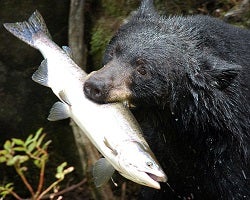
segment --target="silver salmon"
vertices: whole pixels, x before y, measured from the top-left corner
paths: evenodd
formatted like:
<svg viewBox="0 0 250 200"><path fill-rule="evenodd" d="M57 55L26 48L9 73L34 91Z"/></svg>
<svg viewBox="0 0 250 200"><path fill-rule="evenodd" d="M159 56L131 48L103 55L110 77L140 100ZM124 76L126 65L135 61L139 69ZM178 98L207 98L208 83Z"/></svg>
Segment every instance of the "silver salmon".
<svg viewBox="0 0 250 200"><path fill-rule="evenodd" d="M48 119L52 121L61 120L71 117L84 132L90 140L104 157L97 161L93 168L94 183L99 187L108 181L116 170L124 177L140 184L157 189L161 189L159 182L166 182L167 178L147 143L143 137L142 132L137 122L130 111L122 103L115 103L99 105L86 98L83 91L83 84L87 75L71 58L70 53L70 49L66 47L61 48L53 42L45 23L39 12L35 11L27 21L14 23L5 23L4 27L15 36L31 46L39 50L45 59L41 63L39 67L32 77L34 81L40 84L51 88L54 93L60 100L52 106Z"/></svg>

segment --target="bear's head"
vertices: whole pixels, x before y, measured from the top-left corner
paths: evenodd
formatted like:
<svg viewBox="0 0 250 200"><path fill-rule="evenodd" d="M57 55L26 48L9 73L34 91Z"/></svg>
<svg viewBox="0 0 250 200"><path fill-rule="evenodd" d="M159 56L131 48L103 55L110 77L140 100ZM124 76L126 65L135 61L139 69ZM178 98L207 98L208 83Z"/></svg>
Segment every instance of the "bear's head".
<svg viewBox="0 0 250 200"><path fill-rule="evenodd" d="M146 105L164 107L168 104L172 108L187 103L193 105L198 103L199 99L206 93L211 91L216 96L216 91L219 93L229 86L235 78L240 70L240 66L234 64L226 61L214 55L212 50L200 45L204 39L199 34L199 27L188 26L189 21L184 17L174 17L168 18L160 16L155 12L152 1L144 0L135 14L131 16L127 23L123 24L119 29L108 45L103 60L103 68L90 74L84 85L84 91L87 97L96 102L103 103L121 101L136 105Z"/></svg>

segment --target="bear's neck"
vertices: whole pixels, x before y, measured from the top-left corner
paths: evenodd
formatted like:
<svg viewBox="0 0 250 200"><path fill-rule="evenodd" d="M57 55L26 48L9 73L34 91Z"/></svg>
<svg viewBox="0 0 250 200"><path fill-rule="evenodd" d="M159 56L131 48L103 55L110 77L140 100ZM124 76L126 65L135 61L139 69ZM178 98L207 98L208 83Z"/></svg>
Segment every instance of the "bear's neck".
<svg viewBox="0 0 250 200"><path fill-rule="evenodd" d="M192 94L185 93L186 95L182 95L164 105L148 105L144 106L142 105L135 110L135 115L139 122L145 124L150 123L150 126L157 130L153 132L161 131L163 135L173 134L177 137L184 141L190 141L190 145L194 146L199 144L209 146L210 149L218 149L218 145L222 148L223 144L231 144L232 148L240 154L246 157L249 139L249 133L248 133L250 121L248 112L244 112L244 110L239 110L239 106L237 106L237 102L240 102L240 96L234 95L231 98L220 96L214 93L206 94L202 92L197 93L195 99ZM242 116L242 120L235 120L240 116ZM246 107L245 110L249 110Z"/></svg>

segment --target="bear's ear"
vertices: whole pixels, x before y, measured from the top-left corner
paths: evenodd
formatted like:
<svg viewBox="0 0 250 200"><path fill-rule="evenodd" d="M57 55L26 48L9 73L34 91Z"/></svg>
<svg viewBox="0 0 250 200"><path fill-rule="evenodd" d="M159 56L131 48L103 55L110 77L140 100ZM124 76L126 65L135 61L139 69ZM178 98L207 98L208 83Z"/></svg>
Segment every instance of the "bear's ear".
<svg viewBox="0 0 250 200"><path fill-rule="evenodd" d="M210 64L212 64L210 67L209 73L213 80L215 84L218 88L222 90L228 87L238 75L240 72L242 68L240 65L227 61L220 59L213 58L212 62L210 59Z"/></svg>
<svg viewBox="0 0 250 200"><path fill-rule="evenodd" d="M138 17L142 17L145 18L155 16L153 15L157 15L157 14L154 7L153 0L141 0L141 4L139 8L136 13L137 18Z"/></svg>

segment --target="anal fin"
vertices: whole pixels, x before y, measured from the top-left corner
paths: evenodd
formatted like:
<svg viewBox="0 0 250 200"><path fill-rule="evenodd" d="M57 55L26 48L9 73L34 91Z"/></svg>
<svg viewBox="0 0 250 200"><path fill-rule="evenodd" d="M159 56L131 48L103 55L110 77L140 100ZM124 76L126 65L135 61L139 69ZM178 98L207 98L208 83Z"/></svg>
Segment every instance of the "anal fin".
<svg viewBox="0 0 250 200"><path fill-rule="evenodd" d="M106 183L108 182L108 181L112 176L115 170L115 169L109 162L106 158L102 158L98 160L94 165L92 173L93 173L94 183L97 186L95 187L100 187Z"/></svg>
<svg viewBox="0 0 250 200"><path fill-rule="evenodd" d="M66 104L59 101L55 103L52 107L50 111L49 115L47 119L50 121L55 121L65 119L70 117L69 106Z"/></svg>

